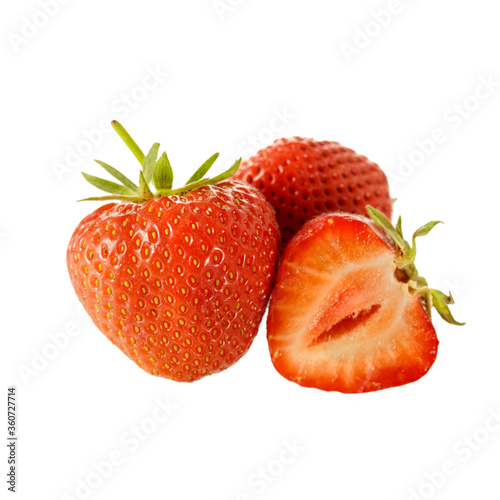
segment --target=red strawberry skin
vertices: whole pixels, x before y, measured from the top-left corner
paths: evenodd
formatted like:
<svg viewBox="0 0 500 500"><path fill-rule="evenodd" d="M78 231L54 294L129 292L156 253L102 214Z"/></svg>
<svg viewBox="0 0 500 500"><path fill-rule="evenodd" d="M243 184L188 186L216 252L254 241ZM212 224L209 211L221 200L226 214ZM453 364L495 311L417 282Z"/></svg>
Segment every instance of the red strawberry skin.
<svg viewBox="0 0 500 500"><path fill-rule="evenodd" d="M390 218L392 213L392 208L387 177L377 164L336 142L324 141L296 137L288 139L280 139L242 163L234 177L256 186L276 210L282 235L283 245L309 220L319 214L338 211L363 215L367 215L365 205L371 205Z"/></svg>
<svg viewBox="0 0 500 500"><path fill-rule="evenodd" d="M98 328L121 350L148 373L181 381L193 381L231 366L247 352L256 334L269 299L277 265L279 236L274 211L255 188L236 181L229 181L190 192L184 196L170 196L156 197L142 204L108 204L97 209L79 224L70 240L67 253L67 264L72 283L78 297Z"/></svg>
<svg viewBox="0 0 500 500"><path fill-rule="evenodd" d="M302 386L346 393L370 392L409 383L418 380L428 371L436 359L438 344L435 330L418 296L409 294L407 285L396 278L394 262L396 251L375 225L366 217L344 214L325 214L307 223L286 248L277 276L267 320L268 339L272 362L280 374Z"/></svg>

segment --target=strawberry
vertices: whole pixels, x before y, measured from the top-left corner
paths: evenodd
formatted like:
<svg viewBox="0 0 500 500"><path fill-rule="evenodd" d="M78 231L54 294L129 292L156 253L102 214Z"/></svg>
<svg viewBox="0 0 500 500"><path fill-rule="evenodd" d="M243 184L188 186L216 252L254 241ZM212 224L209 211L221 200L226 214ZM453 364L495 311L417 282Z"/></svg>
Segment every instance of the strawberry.
<svg viewBox="0 0 500 500"><path fill-rule="evenodd" d="M259 188L276 211L282 235L282 244L283 248L294 234L309 220L319 214L336 211L367 215L365 205L370 204L391 218L392 205L386 176L377 164L336 142L324 141L295 137L290 139L280 139L242 163L241 168L235 173L235 179L245 181Z"/></svg>
<svg viewBox="0 0 500 500"><path fill-rule="evenodd" d="M239 166L239 161L221 175L208 179L204 176L219 155L214 155L197 170L184 187L172 190L173 174L165 152L157 159L159 144L155 143L146 157L120 124L113 122L113 126L142 165L138 186L107 164L98 161L120 184L83 174L90 183L112 195L88 200L118 200L100 207L81 221L72 235L67 252L67 265L75 292L95 324L108 339L148 373L180 381L193 381L228 368L247 352L256 334L269 298L277 264L279 233L273 210L257 190L246 184L228 179ZM155 185L156 193L151 192L150 181Z"/></svg>
<svg viewBox="0 0 500 500"><path fill-rule="evenodd" d="M368 392L410 383L422 377L436 360L438 341L430 316L432 305L448 323L459 324L453 318L448 307L453 301L452 297L429 287L425 279L419 276L414 263L416 253L415 238L426 234L438 223L434 221L414 232L412 247L403 239L400 218L395 229L385 215L369 206L368 211L373 220L363 216L338 213L324 214L308 222L297 234L286 248L277 276L267 320L268 342L273 364L280 374L299 385L330 391L349 393Z"/></svg>

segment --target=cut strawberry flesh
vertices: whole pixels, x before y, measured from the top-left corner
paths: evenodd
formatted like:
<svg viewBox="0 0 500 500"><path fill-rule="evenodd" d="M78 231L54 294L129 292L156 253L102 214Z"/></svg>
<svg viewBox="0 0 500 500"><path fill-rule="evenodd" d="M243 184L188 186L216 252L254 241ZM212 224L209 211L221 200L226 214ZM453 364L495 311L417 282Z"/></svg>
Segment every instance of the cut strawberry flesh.
<svg viewBox="0 0 500 500"><path fill-rule="evenodd" d="M314 346L333 341L338 341L340 337L347 335L357 329L358 330L367 324L370 319L380 308L380 304L375 304L370 307L361 311L353 313L352 314L333 324L333 326L326 330L318 336L311 342L310 346Z"/></svg>
<svg viewBox="0 0 500 500"><path fill-rule="evenodd" d="M426 373L436 357L438 343L434 329L418 297L410 294L407 285L397 279L395 273L395 252L365 219L345 216L322 216L308 224L290 244L285 254L278 276L268 316L268 339L273 362L281 375L302 385L344 392L365 392L403 384L416 380Z"/></svg>

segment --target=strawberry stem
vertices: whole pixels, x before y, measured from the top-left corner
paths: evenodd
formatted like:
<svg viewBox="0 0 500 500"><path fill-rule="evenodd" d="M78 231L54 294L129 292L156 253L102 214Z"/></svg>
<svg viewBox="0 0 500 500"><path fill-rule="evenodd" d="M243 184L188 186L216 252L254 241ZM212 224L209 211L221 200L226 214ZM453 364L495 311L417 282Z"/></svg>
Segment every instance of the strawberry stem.
<svg viewBox="0 0 500 500"><path fill-rule="evenodd" d="M425 278L420 276L414 263L416 255L416 238L427 235L440 221L431 221L415 231L412 238L412 246L405 240L402 233L402 229L401 216L398 220L396 227L394 227L388 218L382 213L371 206L367 204L366 209L369 215L376 225L383 229L388 237L393 241L394 245L398 251L399 255L395 262L398 271L406 274L407 279L402 280L408 287L408 291L412 294L417 294L423 303L430 319L432 307L434 307L443 319L451 324L458 325L465 325L456 321L449 310L448 305L454 303L453 296L448 296L438 290L430 288Z"/></svg>
<svg viewBox="0 0 500 500"><path fill-rule="evenodd" d="M134 155L142 166L144 162L145 156L141 149L139 147L130 135L118 121L114 120L111 123L112 127Z"/></svg>
<svg viewBox="0 0 500 500"><path fill-rule="evenodd" d="M79 201L97 200L104 201L113 200L138 203L142 203L155 197L160 196L183 195L208 185L215 185L233 176L241 163L241 158L234 163L229 169L212 178L206 178L205 176L218 157L218 153L214 154L199 167L184 186L176 189L172 189L173 175L171 165L165 152L158 159L159 143L154 143L146 156L130 135L120 123L115 120L111 122L113 128L141 164L142 168L139 175L139 186L135 184L120 172L106 163L96 160L99 165L120 182L120 184L104 179L82 173L86 180L96 187L111 194L106 196L86 198ZM156 193L151 190L150 185L151 181L156 189Z"/></svg>

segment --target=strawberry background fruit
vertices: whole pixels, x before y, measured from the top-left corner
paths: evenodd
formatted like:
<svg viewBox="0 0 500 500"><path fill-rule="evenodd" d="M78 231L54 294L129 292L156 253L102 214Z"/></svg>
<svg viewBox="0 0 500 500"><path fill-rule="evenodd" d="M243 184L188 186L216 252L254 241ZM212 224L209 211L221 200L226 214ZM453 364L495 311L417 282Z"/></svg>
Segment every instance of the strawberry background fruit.
<svg viewBox="0 0 500 500"><path fill-rule="evenodd" d="M140 159L143 166L140 185L134 193L133 184L107 164L102 164L110 173L122 181L122 186L114 189L111 182L85 175L92 184L116 193L103 199L115 198L125 202L129 197L136 202L113 203L100 207L80 222L71 238L67 253L67 265L75 292L96 325L114 344L148 373L181 381L193 381L231 366L247 352L256 334L267 304L274 278L278 252L278 229L273 210L256 189L241 182L203 179L204 174L215 160L216 154L198 170L185 188L171 190L172 172L165 154L156 163L156 153L141 159L139 149L118 123L114 125ZM161 196L149 196L148 178L152 178ZM148 160L154 157L154 168L147 170ZM220 178L231 176L238 163Z"/></svg>
<svg viewBox="0 0 500 500"><path fill-rule="evenodd" d="M426 374L436 359L438 342L435 330L430 319L430 312L433 305L446 321L456 324L447 305L453 303L452 297L430 288L425 280L418 275L414 263L416 249L414 240L411 247L402 237L400 218L395 229L382 213L368 206L369 213L379 226L366 217L346 214L324 214L307 223L292 240L285 251L278 273L267 321L269 347L273 364L284 377L300 385L349 393L374 391L413 382ZM415 232L414 238L427 234L438 222L431 222Z"/></svg>
<svg viewBox="0 0 500 500"><path fill-rule="evenodd" d="M235 179L243 180L259 188L276 210L282 235L283 245L312 217L327 212L338 211L366 215L365 205L372 205L390 218L392 209L387 178L379 166L356 152L335 142L294 137L289 139L280 139L243 162L235 175Z"/></svg>

